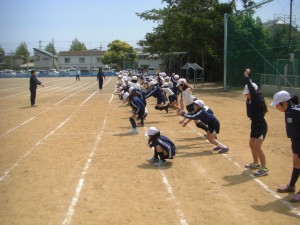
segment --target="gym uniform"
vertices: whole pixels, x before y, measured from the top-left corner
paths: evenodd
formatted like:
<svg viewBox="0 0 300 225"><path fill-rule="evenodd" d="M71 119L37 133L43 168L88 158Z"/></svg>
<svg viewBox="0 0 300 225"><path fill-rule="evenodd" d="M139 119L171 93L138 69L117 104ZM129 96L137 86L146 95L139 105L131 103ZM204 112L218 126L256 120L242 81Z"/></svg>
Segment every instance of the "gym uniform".
<svg viewBox="0 0 300 225"><path fill-rule="evenodd" d="M287 137L291 139L291 146L293 153L298 155L299 159L300 157L300 104L298 105L293 104L291 101L288 101L288 107L286 111L285 112L285 117L286 129Z"/></svg>
<svg viewBox="0 0 300 225"><path fill-rule="evenodd" d="M160 87L156 85L154 85L152 89L147 92L146 91L145 97L146 99L152 96L153 97L157 99L157 104L163 104L161 103L165 104L166 100L166 98L162 91Z"/></svg>
<svg viewBox="0 0 300 225"><path fill-rule="evenodd" d="M153 158L156 159L158 159L158 154L160 157L161 160L169 159L173 159L176 153L176 148L174 144L171 140L166 137L162 135L160 135L154 142L150 144L150 147L154 147L154 154ZM166 155L162 154L159 155L158 151L157 153L156 147L159 145L164 151L168 153Z"/></svg>
<svg viewBox="0 0 300 225"><path fill-rule="evenodd" d="M263 96L262 96L256 91L251 83L250 78L244 78L246 79L246 83L248 87L250 95L251 95L251 99L247 99L246 104L247 112L247 116L250 118L251 122L251 131L250 136L251 138L260 139L264 140L266 136L268 128L267 123L264 117Z"/></svg>
<svg viewBox="0 0 300 225"><path fill-rule="evenodd" d="M143 117L145 113L145 106L141 100L136 96L134 96L130 102L130 106L132 107L133 111L134 114L138 116L136 117L141 120L141 124L144 125L143 118ZM130 117L130 121L133 128L136 128L136 124L134 120L131 118Z"/></svg>
<svg viewBox="0 0 300 225"><path fill-rule="evenodd" d="M220 130L220 124L216 117L212 114L208 112L205 110L198 110L198 111L190 113L184 113L182 116L188 119L196 120L200 120L202 122L206 125L208 126L208 130L210 133L214 133L218 134Z"/></svg>

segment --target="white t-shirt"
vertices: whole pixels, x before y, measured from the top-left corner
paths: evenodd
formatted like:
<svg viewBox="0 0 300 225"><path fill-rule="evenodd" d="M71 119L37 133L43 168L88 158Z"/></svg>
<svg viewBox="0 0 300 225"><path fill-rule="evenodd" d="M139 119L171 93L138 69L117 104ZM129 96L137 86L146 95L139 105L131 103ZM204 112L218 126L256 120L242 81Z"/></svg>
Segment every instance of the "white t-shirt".
<svg viewBox="0 0 300 225"><path fill-rule="evenodd" d="M193 100L192 91L191 93L190 88L185 89L187 90L182 91L182 97L185 104L185 105L189 105L193 103L194 102Z"/></svg>

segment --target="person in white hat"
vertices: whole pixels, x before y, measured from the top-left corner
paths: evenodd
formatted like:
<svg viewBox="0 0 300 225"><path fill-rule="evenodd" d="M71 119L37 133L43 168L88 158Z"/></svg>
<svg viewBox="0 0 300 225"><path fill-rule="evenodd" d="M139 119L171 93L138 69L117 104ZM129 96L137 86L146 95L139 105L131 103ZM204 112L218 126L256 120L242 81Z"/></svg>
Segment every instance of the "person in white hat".
<svg viewBox="0 0 300 225"><path fill-rule="evenodd" d="M258 86L254 83L252 83L249 77L251 71L249 68L245 70L244 75L246 81L246 85L244 89L243 94L245 94L247 99L246 102L247 115L251 121L251 128L249 144L252 154L253 162L245 165L245 168L252 169L259 169L253 175L257 177L268 175L269 170L266 165L266 157L262 149L262 145L265 139L267 133L268 127L267 123L265 119L265 115L267 112L267 108L264 99L262 95L258 89Z"/></svg>
<svg viewBox="0 0 300 225"><path fill-rule="evenodd" d="M169 104L166 104L166 97L163 93L163 92L160 87L159 87L155 81L150 81L149 86L149 90L150 91L146 92L145 97L146 99L152 96L153 97L157 99L157 103L155 107L156 110L160 110L160 111L164 110L168 113Z"/></svg>
<svg viewBox="0 0 300 225"><path fill-rule="evenodd" d="M131 123L132 127L131 133L138 133L137 126L142 127L140 126L144 126L145 104L144 106L143 102L136 96L133 96L131 95L127 92L126 91L123 95L123 100L124 102L128 102L132 109L133 113L129 119L130 123ZM137 124L136 125L135 119L139 119L141 123Z"/></svg>
<svg viewBox="0 0 300 225"><path fill-rule="evenodd" d="M138 80L137 75L136 77L135 75L131 77L131 80L132 81L128 82L129 87L132 87L136 89L141 89L140 85L138 84Z"/></svg>
<svg viewBox="0 0 300 225"><path fill-rule="evenodd" d="M165 94L168 98L169 102L169 107L172 108L176 108L174 107L178 108L177 103L177 97L174 93L169 87L169 84L166 82L165 82L162 87L161 89L163 90Z"/></svg>
<svg viewBox="0 0 300 225"><path fill-rule="evenodd" d="M201 123L206 124L207 128L206 137L209 142L217 147L219 147L218 153L221 154L225 153L229 151L229 148L220 142L218 141L216 137L220 130L220 124L218 120L214 115L209 113L205 110L203 110L202 103L200 100L196 100L193 104L194 111L192 113L188 113L182 112L181 115L182 116L188 119L196 121L196 126L199 127L197 124L198 124L200 119Z"/></svg>
<svg viewBox="0 0 300 225"><path fill-rule="evenodd" d="M167 163L166 159L173 159L176 153L176 148L174 144L170 139L165 136L161 135L159 129L155 127L150 127L145 134L145 136L148 136L148 144L150 148L153 148L154 152L154 156L151 158L146 160L149 162L152 163L157 166L164 165Z"/></svg>
<svg viewBox="0 0 300 225"><path fill-rule="evenodd" d="M187 83L186 79L182 78L180 78L177 82L176 86L181 93L180 102L179 100L180 106L180 108L178 108L178 112L179 114L184 111L184 104L185 106L187 111L190 113L194 111L194 96L192 95L193 87L189 84ZM183 124L186 120L186 118L184 118L181 122L180 120L180 124ZM189 121L187 123L191 121L189 119Z"/></svg>
<svg viewBox="0 0 300 225"><path fill-rule="evenodd" d="M286 129L287 137L291 139L291 146L293 154L293 170L291 176L290 183L284 186L277 189L277 192L282 193L288 193L295 192L295 185L300 175L300 107L298 97L296 96L291 97L287 91L278 91L274 96L271 105L276 107L280 112L285 112L285 117ZM300 202L300 189L299 192L294 195L290 200L292 202Z"/></svg>

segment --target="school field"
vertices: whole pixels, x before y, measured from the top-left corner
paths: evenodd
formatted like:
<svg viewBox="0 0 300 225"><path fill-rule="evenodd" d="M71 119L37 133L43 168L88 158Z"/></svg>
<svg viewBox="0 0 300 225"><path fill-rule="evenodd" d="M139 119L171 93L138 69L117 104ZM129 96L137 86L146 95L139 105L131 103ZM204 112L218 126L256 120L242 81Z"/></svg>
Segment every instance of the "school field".
<svg viewBox="0 0 300 225"><path fill-rule="evenodd" d="M195 127L193 123L184 128L179 125L180 117L172 110L168 113L154 110L155 99L149 99L147 108L149 112L144 128L139 128L139 134L130 134L131 127L129 122L130 108L120 102L117 96L113 95L116 77L107 77L103 90L98 92L96 77L81 77L81 81L76 83L75 78L40 78L46 87L38 87L36 103L37 107L29 107L29 78L0 79L0 225L175 225L228 224L233 225L300 224L300 203L289 203L292 194L276 194L276 188L289 182L292 169L292 156L290 148L290 142L285 133L284 114L270 107L266 117L269 127L268 135L263 145L270 173L267 177L254 178L249 171L244 169L244 165L253 161L248 145L250 122L245 113L245 98L240 91L223 92L221 86L206 84L194 91L196 97L201 98L214 112L221 124L221 131L217 138L231 149L227 154L218 154L212 151L213 147L204 139L202 130ZM170 138L177 147L177 155L166 167L155 167L145 161L152 156L152 151L147 145L147 139L144 135L146 129L152 126L158 127L162 134ZM271 98L266 98L267 105L271 102ZM300 187L298 180L297 192Z"/></svg>

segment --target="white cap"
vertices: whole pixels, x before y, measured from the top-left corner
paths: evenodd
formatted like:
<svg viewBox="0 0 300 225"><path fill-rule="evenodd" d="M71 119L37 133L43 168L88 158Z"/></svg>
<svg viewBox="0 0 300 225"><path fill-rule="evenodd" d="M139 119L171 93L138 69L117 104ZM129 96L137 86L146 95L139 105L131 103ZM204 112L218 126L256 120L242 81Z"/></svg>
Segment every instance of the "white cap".
<svg viewBox="0 0 300 225"><path fill-rule="evenodd" d="M197 100L193 102L202 108L204 108L204 106L205 106L203 101L201 100Z"/></svg>
<svg viewBox="0 0 300 225"><path fill-rule="evenodd" d="M152 81L149 82L149 85L152 86L153 84L153 87L156 83L156 82L152 80Z"/></svg>
<svg viewBox="0 0 300 225"><path fill-rule="evenodd" d="M174 79L178 80L179 79L179 75L175 74L177 75L174 75Z"/></svg>
<svg viewBox="0 0 300 225"><path fill-rule="evenodd" d="M164 83L163 84L164 89L165 88L169 87L168 83L166 82Z"/></svg>
<svg viewBox="0 0 300 225"><path fill-rule="evenodd" d="M165 80L169 80L170 78L171 77L167 76L166 75Z"/></svg>
<svg viewBox="0 0 300 225"><path fill-rule="evenodd" d="M126 100L129 96L130 94L127 92L126 91L123 95L123 100Z"/></svg>
<svg viewBox="0 0 300 225"><path fill-rule="evenodd" d="M183 83L186 83L186 79L182 78L178 80L177 83L176 87L177 87ZM175 76L176 76L176 75L175 74Z"/></svg>
<svg viewBox="0 0 300 225"><path fill-rule="evenodd" d="M120 74L119 73L118 78L122 78L122 75Z"/></svg>
<svg viewBox="0 0 300 225"><path fill-rule="evenodd" d="M145 134L145 136L152 136L158 133L159 132L161 132L157 129L159 128L154 127L150 127Z"/></svg>
<svg viewBox="0 0 300 225"><path fill-rule="evenodd" d="M129 93L131 93L134 89L134 87L130 87L129 89Z"/></svg>
<svg viewBox="0 0 300 225"><path fill-rule="evenodd" d="M247 85L245 85L244 89L243 94L249 94L249 90ZM251 83L255 90L258 90L258 86L254 83Z"/></svg>
<svg viewBox="0 0 300 225"><path fill-rule="evenodd" d="M131 80L137 80L137 76L133 76L132 75Z"/></svg>
<svg viewBox="0 0 300 225"><path fill-rule="evenodd" d="M280 91L278 92L274 95L273 100L271 104L273 106L275 106L279 104L280 103L285 102L291 99L291 98L290 94L286 91Z"/></svg>

